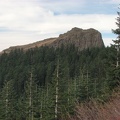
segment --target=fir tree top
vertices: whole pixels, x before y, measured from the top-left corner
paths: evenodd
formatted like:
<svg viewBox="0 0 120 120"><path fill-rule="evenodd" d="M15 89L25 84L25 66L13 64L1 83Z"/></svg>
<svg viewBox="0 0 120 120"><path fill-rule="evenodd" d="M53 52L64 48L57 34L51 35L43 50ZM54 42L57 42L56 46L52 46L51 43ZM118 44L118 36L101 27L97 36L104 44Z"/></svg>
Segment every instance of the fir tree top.
<svg viewBox="0 0 120 120"><path fill-rule="evenodd" d="M118 16L116 19L117 20L116 24L118 28L114 30L112 30L114 34L117 34L118 35L116 40L113 40L114 43L118 45L120 44L120 11L119 11L117 12ZM118 8L119 10L120 10L120 8Z"/></svg>

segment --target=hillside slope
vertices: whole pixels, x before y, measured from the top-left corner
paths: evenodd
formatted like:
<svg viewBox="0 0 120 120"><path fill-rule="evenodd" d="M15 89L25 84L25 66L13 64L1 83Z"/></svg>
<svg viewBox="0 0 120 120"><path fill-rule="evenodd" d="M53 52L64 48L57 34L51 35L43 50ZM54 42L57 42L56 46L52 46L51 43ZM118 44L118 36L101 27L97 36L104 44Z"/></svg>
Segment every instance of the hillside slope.
<svg viewBox="0 0 120 120"><path fill-rule="evenodd" d="M73 28L69 31L63 34L59 35L59 37L57 38L49 38L44 40L29 44L25 45L18 46L14 46L4 50L2 53L4 52L8 53L12 50L17 49L22 49L26 51L27 50L31 48L39 47L44 46L56 47L60 47L62 44L66 46L66 45L71 44L73 44L81 50L88 48L97 47L103 47L104 45L101 34L100 32L96 30L91 28L86 30L85 30L78 28L74 27L76 28Z"/></svg>
<svg viewBox="0 0 120 120"><path fill-rule="evenodd" d="M91 101L88 103L81 104L77 104L75 111L77 111L74 113L76 113L74 117L71 116L69 119L70 120L120 120L120 101L119 103L120 99L120 88L119 86L116 92L115 90L109 100L105 103L103 104L99 104L101 103L94 101L96 100Z"/></svg>

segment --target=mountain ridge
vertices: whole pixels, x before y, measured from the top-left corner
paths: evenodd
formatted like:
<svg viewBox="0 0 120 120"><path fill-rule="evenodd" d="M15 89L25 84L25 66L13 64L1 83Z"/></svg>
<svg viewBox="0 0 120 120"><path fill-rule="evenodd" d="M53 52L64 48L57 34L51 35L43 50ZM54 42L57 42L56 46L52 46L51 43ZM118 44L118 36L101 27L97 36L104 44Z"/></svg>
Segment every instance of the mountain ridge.
<svg viewBox="0 0 120 120"><path fill-rule="evenodd" d="M75 27L73 28L69 31L65 33L59 35L59 37L54 38L50 38L39 41L32 43L24 45L16 46L9 47L9 48L2 51L1 53L8 53L13 50L18 49L23 49L25 51L32 48L44 46L54 47L57 48L55 47L60 47L62 44L66 46L66 45L71 44L73 44L81 50L93 47L103 47L104 45L102 38L102 36L100 32L92 28L83 30L83 29Z"/></svg>

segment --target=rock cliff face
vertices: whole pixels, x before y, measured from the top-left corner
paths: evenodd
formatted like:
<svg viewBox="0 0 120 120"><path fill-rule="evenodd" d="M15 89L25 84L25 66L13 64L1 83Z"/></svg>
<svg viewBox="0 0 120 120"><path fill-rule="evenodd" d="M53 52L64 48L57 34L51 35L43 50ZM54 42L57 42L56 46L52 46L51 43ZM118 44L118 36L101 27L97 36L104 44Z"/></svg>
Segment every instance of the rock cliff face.
<svg viewBox="0 0 120 120"><path fill-rule="evenodd" d="M73 28L73 29L69 31L66 33L62 34L58 37L56 41L54 41L51 45L54 47L59 47L63 44L66 45L70 44L74 44L75 46L79 48L79 50L82 50L87 48L98 47L103 47L104 45L101 34L100 32L96 30L91 28L91 29L84 30L79 28Z"/></svg>
<svg viewBox="0 0 120 120"><path fill-rule="evenodd" d="M23 49L25 51L32 48L44 46L49 46L52 42L56 40L58 38L50 38L40 41L29 44L25 45L15 46L10 47L7 49L6 49L0 53L1 54L5 52L6 53L8 53L13 50L18 49Z"/></svg>
<svg viewBox="0 0 120 120"><path fill-rule="evenodd" d="M81 50L94 47L104 47L104 45L101 34L100 32L96 30L91 28L86 30L85 30L78 28L74 27L76 28L73 28L69 31L66 33L59 35L59 37L57 38L52 38L46 39L42 41L40 41L26 45L21 46L17 46L11 47L3 51L7 53L8 53L12 50L16 49L20 49L18 48L25 50L25 51L31 48L43 46L55 47L56 48L61 46L62 44L66 46L66 45L71 44L73 44Z"/></svg>

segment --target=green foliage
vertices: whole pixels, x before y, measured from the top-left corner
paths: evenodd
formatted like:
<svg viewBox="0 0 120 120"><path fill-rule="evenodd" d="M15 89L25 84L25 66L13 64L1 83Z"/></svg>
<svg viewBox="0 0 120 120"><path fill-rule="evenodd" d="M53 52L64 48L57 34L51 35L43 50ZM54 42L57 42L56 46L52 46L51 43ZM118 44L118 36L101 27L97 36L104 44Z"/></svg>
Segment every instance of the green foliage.
<svg viewBox="0 0 120 120"><path fill-rule="evenodd" d="M11 80L9 81L5 81L5 83L3 89L1 90L0 99L0 119L3 120L1 119L9 120L13 119L14 120L17 116L17 102L16 95L14 90L13 81Z"/></svg>
<svg viewBox="0 0 120 120"><path fill-rule="evenodd" d="M66 48L63 44L61 47L56 49L47 47L43 47L27 50L29 51L24 52L20 50L11 51L9 55L5 53L0 56L0 120L5 119L6 108L5 107L6 103L5 100L7 95L6 90L9 89L8 95L8 100L11 101L8 107L9 115L8 119L6 116L6 120L14 120L14 119L19 120L51 120L55 119L56 92L56 79L59 82L58 87L58 117L65 117L69 113L74 115L73 109L76 102L83 102L88 101L92 98L96 99L103 102L107 100L112 90L116 85L116 83L119 83L119 77L120 71L119 67L115 70L114 64L116 63L115 50L113 47L101 48L94 48L80 51L73 45L68 45ZM58 58L59 60L59 79L56 73L58 69ZM6 86L8 82L8 89ZM30 98L32 103L30 105ZM27 74L30 72L32 74ZM31 95L29 94L31 90ZM30 68L34 68L33 70Z"/></svg>

